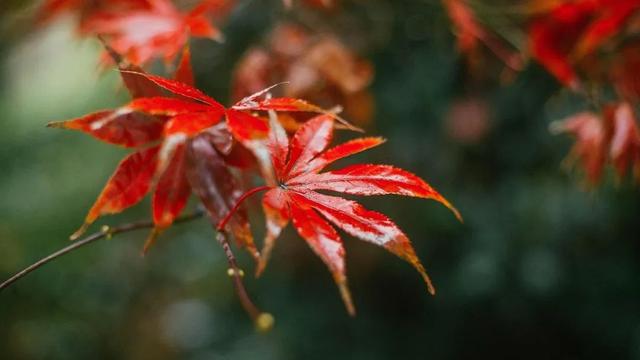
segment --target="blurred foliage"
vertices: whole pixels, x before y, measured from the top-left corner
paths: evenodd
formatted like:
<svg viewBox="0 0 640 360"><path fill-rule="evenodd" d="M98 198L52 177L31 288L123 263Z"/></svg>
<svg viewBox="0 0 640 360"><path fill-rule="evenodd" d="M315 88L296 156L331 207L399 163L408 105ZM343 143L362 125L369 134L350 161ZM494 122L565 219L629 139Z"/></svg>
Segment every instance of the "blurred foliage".
<svg viewBox="0 0 640 360"><path fill-rule="evenodd" d="M176 226L162 237L158 245L143 259L139 255L146 233L133 233L89 246L46 266L0 294L0 359L264 359L513 358L524 359L557 358L640 359L640 248L639 244L640 196L635 187L609 179L600 189L588 192L578 186L577 175L565 173L559 166L571 140L550 136L547 124L585 105L561 91L555 81L536 65L530 65L509 84L469 81L464 62L457 56L447 18L437 2L413 0L344 1L340 13L301 9L288 13L275 1L243 1L226 22L224 44L201 40L191 42L199 87L221 100L229 99L232 68L247 48L261 40L280 19L303 23L317 31L335 33L373 63L377 72L372 87L377 109L369 133L389 137L388 144L357 159L397 164L427 179L460 209L466 222L459 225L447 210L434 203L408 199L368 199L367 206L384 211L408 233L435 282L439 294L429 297L418 275L406 264L383 251L346 236L348 269L359 316L349 319L325 267L289 228L275 249L274 260L260 281L247 277L247 285L258 305L276 315L276 326L270 334L257 334L235 298L222 253L205 221ZM16 1L1 4L3 24L15 24L0 45L0 271L2 280L45 254L64 246L123 152L76 133L45 129L44 124L124 102L115 71L100 75L96 70L100 48L97 41L76 39L65 20L45 29L27 29ZM470 98L486 104L486 129L470 143L450 134L451 106ZM123 214L100 220L112 224L150 217L145 203ZM245 268L251 268L250 258L240 258Z"/></svg>

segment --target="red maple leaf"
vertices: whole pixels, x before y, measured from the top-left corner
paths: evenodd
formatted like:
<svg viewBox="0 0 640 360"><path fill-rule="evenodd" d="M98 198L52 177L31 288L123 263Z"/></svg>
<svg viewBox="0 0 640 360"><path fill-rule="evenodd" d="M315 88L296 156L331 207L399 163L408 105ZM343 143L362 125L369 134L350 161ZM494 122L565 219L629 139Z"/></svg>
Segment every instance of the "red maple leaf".
<svg viewBox="0 0 640 360"><path fill-rule="evenodd" d="M562 121L552 124L552 130L557 133L569 133L575 137L575 143L566 159L567 165L573 165L576 161L580 161L586 175L587 179L591 185L597 184L601 178L606 158L606 141L605 130L602 122L597 114L590 112L583 112L573 115Z"/></svg>
<svg viewBox="0 0 640 360"><path fill-rule="evenodd" d="M131 89L146 89L155 95L160 88L173 93L172 97L164 96L138 97L119 109L100 111L77 119L49 124L52 126L79 130L108 143L137 149L121 162L87 215L85 223L72 237L77 239L100 215L117 213L137 203L153 188L153 219L156 226L146 245L145 250L154 242L155 236L170 225L184 208L192 190L198 197L207 209L212 221L217 223L227 214L242 192L237 181L229 170L225 157L231 155L234 139L251 148L257 149L268 136L268 125L266 120L249 112L271 110L286 111L325 112L314 105L295 98L261 99L262 92L244 99L230 108L226 108L215 100L193 87L193 77L187 50L176 73L183 82L144 73L122 70L123 77ZM257 258L258 254L249 227L246 211L240 209L231 220L228 228L238 242Z"/></svg>
<svg viewBox="0 0 640 360"><path fill-rule="evenodd" d="M208 38L221 41L222 35L218 29L212 25L209 16L212 9L218 9L212 5L212 0L203 2L187 13L180 12L170 0L148 0L150 7L124 11L95 11L82 22L80 31L86 34L95 34L104 36L111 47L123 55L131 62L135 64L144 64L153 58L160 57L169 62L174 59L187 42L189 36Z"/></svg>
<svg viewBox="0 0 640 360"><path fill-rule="evenodd" d="M501 40L491 33L477 20L473 10L465 0L442 0L446 11L456 31L458 50L467 57L476 57L481 42L509 67L514 70L522 70L523 64L520 55L506 47Z"/></svg>
<svg viewBox="0 0 640 360"><path fill-rule="evenodd" d="M611 134L609 154L613 165L619 177L623 177L631 170L636 179L640 181L640 132L632 105L625 102L611 108L609 116L606 117L610 122Z"/></svg>
<svg viewBox="0 0 640 360"><path fill-rule="evenodd" d="M351 235L384 248L411 263L423 277L431 294L435 291L425 270L406 235L385 215L366 209L356 202L339 197L322 194L317 190L325 190L358 195L379 195L392 194L433 199L447 206L460 218L459 213L449 202L419 177L406 171L387 165L360 164L333 171L321 173L322 169L337 160L377 146L385 141L380 138L363 138L352 140L325 151L332 138L334 126L334 117L324 114L309 120L297 130L290 141L281 125L272 118L270 136L268 146L277 184L258 188L246 193L242 199L260 190L267 190L262 202L266 217L267 233L264 247L257 271L258 275L263 271L276 238L289 221L317 255L325 262L334 277L349 313L355 313L348 288L344 261L345 251L340 237L330 222ZM224 219L219 226L226 225Z"/></svg>
<svg viewBox="0 0 640 360"><path fill-rule="evenodd" d="M579 1L560 2L532 21L529 31L532 55L552 74L564 85L574 87L578 86L580 82L575 67L578 62L598 49L608 40L621 32L626 21L640 7L640 3L636 0L577 0Z"/></svg>
<svg viewBox="0 0 640 360"><path fill-rule="evenodd" d="M65 13L76 13L80 15L81 20L97 11L125 11L143 9L148 9L151 3L147 0L46 0L40 8L37 17L39 22L43 23L50 21L59 16Z"/></svg>
<svg viewBox="0 0 640 360"><path fill-rule="evenodd" d="M580 161L590 185L595 185L601 180L604 168L610 162L613 166L619 178L623 178L631 169L632 175L640 181L640 131L633 108L628 102L607 105L603 108L602 115L590 112L584 112L572 115L565 120L552 124L552 131L570 133L575 137L576 141L567 158L568 164L572 165L575 161Z"/></svg>

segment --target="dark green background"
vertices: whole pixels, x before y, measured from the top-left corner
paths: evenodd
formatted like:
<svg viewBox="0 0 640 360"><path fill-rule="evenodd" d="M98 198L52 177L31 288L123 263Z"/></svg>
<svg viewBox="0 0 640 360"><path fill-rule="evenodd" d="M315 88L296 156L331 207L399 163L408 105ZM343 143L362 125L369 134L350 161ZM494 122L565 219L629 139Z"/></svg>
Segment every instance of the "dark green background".
<svg viewBox="0 0 640 360"><path fill-rule="evenodd" d="M374 63L377 73L372 88L377 104L376 118L368 133L388 137L389 143L353 160L391 163L419 174L447 196L461 211L466 221L460 225L446 209L433 202L395 197L364 199L366 206L386 213L408 233L439 290L435 298L428 295L418 275L405 263L380 249L345 236L350 283L358 311L357 318L348 318L327 270L290 228L277 246L271 265L262 279L247 278L247 286L255 301L277 318L271 334L257 334L235 298L223 256L205 220L178 226L167 232L146 258L138 256L146 233L133 233L91 245L44 267L0 294L0 359L497 359L640 359L639 192L626 181L618 184L610 173L599 188L590 192L580 186L580 176L562 171L560 164L572 141L549 134L549 123L586 106L566 93L539 67L531 64L510 83L498 85L500 66L486 65L483 79L471 81L456 51L448 20L437 1L348 1L340 14L299 11L284 14L278 1L242 1L225 26L226 44L197 40L192 43L198 86L222 101L228 98L231 67L250 45L260 41L277 20L299 21L320 32L333 31ZM124 152L77 133L44 128L48 121L69 118L127 101L114 71L100 77L95 70L100 44L73 36L70 22L61 21L43 30L32 30L19 0L0 5L4 30L0 39L0 276L2 280L36 259L64 246ZM466 96L481 97L491 104L491 132L478 144L464 145L454 141L445 132L444 115L452 102ZM102 218L97 224L116 224L149 217L148 201L120 215ZM247 271L253 267L244 253L240 259Z"/></svg>

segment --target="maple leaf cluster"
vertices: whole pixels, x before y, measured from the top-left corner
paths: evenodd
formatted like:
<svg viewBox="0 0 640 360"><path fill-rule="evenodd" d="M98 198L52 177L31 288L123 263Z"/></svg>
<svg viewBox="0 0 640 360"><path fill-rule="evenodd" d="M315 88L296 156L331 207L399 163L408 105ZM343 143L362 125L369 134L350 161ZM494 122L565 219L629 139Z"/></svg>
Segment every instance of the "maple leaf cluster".
<svg viewBox="0 0 640 360"><path fill-rule="evenodd" d="M232 86L232 97L238 100L273 84L286 81L288 86L280 88L285 96L304 98L324 106L343 104L346 116L359 126L369 124L373 113L373 97L367 89L373 78L373 66L367 61L357 56L335 36L327 35L315 36L301 26L290 24L279 24L271 33L265 46L256 46L249 49L235 67ZM295 128L297 122L293 121L286 128Z"/></svg>
<svg viewBox="0 0 640 360"><path fill-rule="evenodd" d="M531 22L529 30L532 56L536 59L563 84L572 87L580 87L584 81L611 80L611 75L608 71L617 67L618 57L628 56L624 51L620 52L621 42L638 30L626 29L640 9L640 3L636 0L582 0L558 2L546 9L541 9Z"/></svg>
<svg viewBox="0 0 640 360"><path fill-rule="evenodd" d="M640 2L636 0L582 0L556 3L541 11L531 23L530 36L532 55L564 85L579 92L605 92L607 88L613 88L616 99L597 106L599 115L591 111L576 114L563 121L553 125L553 129L575 135L576 142L567 159L569 163L580 161L589 183L594 186L601 180L604 167L608 161L612 162L619 177L632 173L637 181L640 152L640 140L635 110L640 94L638 84L637 65L640 60L640 43L637 39L638 32L637 21L640 15Z"/></svg>
<svg viewBox="0 0 640 360"><path fill-rule="evenodd" d="M146 73L136 66L129 64L113 49L109 49L120 68L123 80L134 99L119 108L98 111L76 119L51 123L52 127L71 129L86 133L101 141L132 149L131 153L122 160L86 216L84 224L71 238L77 238L102 215L118 213L136 204L151 192L154 227L144 247L145 253L164 230L169 227L184 210L192 193L197 196L211 221L220 232L233 236L238 246L246 250L256 260L258 275L264 270L275 240L289 221L315 253L326 263L338 285L348 311L355 312L347 286L343 242L333 226L365 241L381 246L412 264L424 278L431 293L435 291L407 236L386 216L366 209L354 201L318 192L323 190L360 195L377 195L392 194L433 199L447 206L459 217L452 205L422 179L406 171L387 165L353 165L339 170L320 172L327 166L340 159L383 144L382 138L363 138L352 140L327 150L335 128L355 128L334 113L299 98L270 96L270 88L254 93L227 107L195 88L189 50L185 49L173 80ZM253 239L248 213L243 200L260 191L266 191L262 201L267 226L263 249L259 251ZM308 117L291 136L281 124L280 116L289 112ZM242 177L253 173L262 176L265 185L245 192Z"/></svg>
<svg viewBox="0 0 640 360"><path fill-rule="evenodd" d="M523 66L523 61L521 55L508 46L497 36L478 20L472 8L467 0L441 0L444 8L451 22L457 38L457 48L467 59L473 63L477 63L481 55L481 44L487 48L508 67L513 70L521 70Z"/></svg>
<svg viewBox="0 0 640 360"><path fill-rule="evenodd" d="M637 173L637 160L640 156L638 145L638 127L636 109L640 99L640 78L637 73L640 62L640 37L640 0L545 0L526 2L519 7L525 20L523 26L527 36L526 44L520 44L522 58L530 57L536 61L568 89L586 97L597 110L578 113L561 122L557 122L552 126L556 132L573 134L577 141L567 159L568 164L580 160L591 186L597 184L602 177L602 172L608 160L614 163L617 174L622 177L629 173ZM467 0L442 0L457 32L459 49L466 56L472 58L477 55L479 44L486 44L507 66L514 68L510 62L512 57L502 56L501 43L478 19ZM612 93L614 98L600 99L600 94Z"/></svg>
<svg viewBox="0 0 640 360"><path fill-rule="evenodd" d="M107 44L133 64L143 65L155 58L162 58L168 63L174 60L191 36L221 41L223 37L219 29L211 22L222 17L232 8L233 0L203 0L188 11L179 10L171 0L47 0L40 9L39 18L40 22L48 22L66 13L76 14L79 19L78 32L84 36L100 36Z"/></svg>
<svg viewBox="0 0 640 360"><path fill-rule="evenodd" d="M632 105L628 101L616 104L611 104L605 107L601 114L586 112L575 114L562 121L552 124L552 129L557 132L568 133L574 136L576 141L567 159L568 165L579 161L584 169L589 184L594 185L600 182L606 164L612 164L620 179L630 173L635 180L640 182L640 132Z"/></svg>

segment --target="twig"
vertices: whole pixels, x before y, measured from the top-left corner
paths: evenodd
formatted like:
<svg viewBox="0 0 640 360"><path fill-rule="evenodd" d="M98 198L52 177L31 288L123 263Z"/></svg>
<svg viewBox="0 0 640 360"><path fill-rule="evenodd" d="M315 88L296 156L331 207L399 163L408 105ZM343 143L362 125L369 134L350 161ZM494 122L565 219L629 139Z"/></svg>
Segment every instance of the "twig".
<svg viewBox="0 0 640 360"><path fill-rule="evenodd" d="M104 226L101 231L90 235L81 240L74 242L70 245L45 257L12 276L12 277L0 284L0 292L31 272L52 261L59 257L71 252L83 246L106 237L109 238L114 235L142 229L146 229L154 227L153 221L140 221L114 227ZM179 218L173 223L184 223L201 217L204 213L200 210L193 213Z"/></svg>
<svg viewBox="0 0 640 360"><path fill-rule="evenodd" d="M261 311L251 300L246 290L242 281L243 271L238 266L234 255L227 239L226 233L219 229L216 235L216 240L219 242L223 249L227 258L230 267L229 274L233 280L235 290L241 304L244 309L250 317L258 330L264 332L268 331L273 327L274 319L271 314Z"/></svg>

